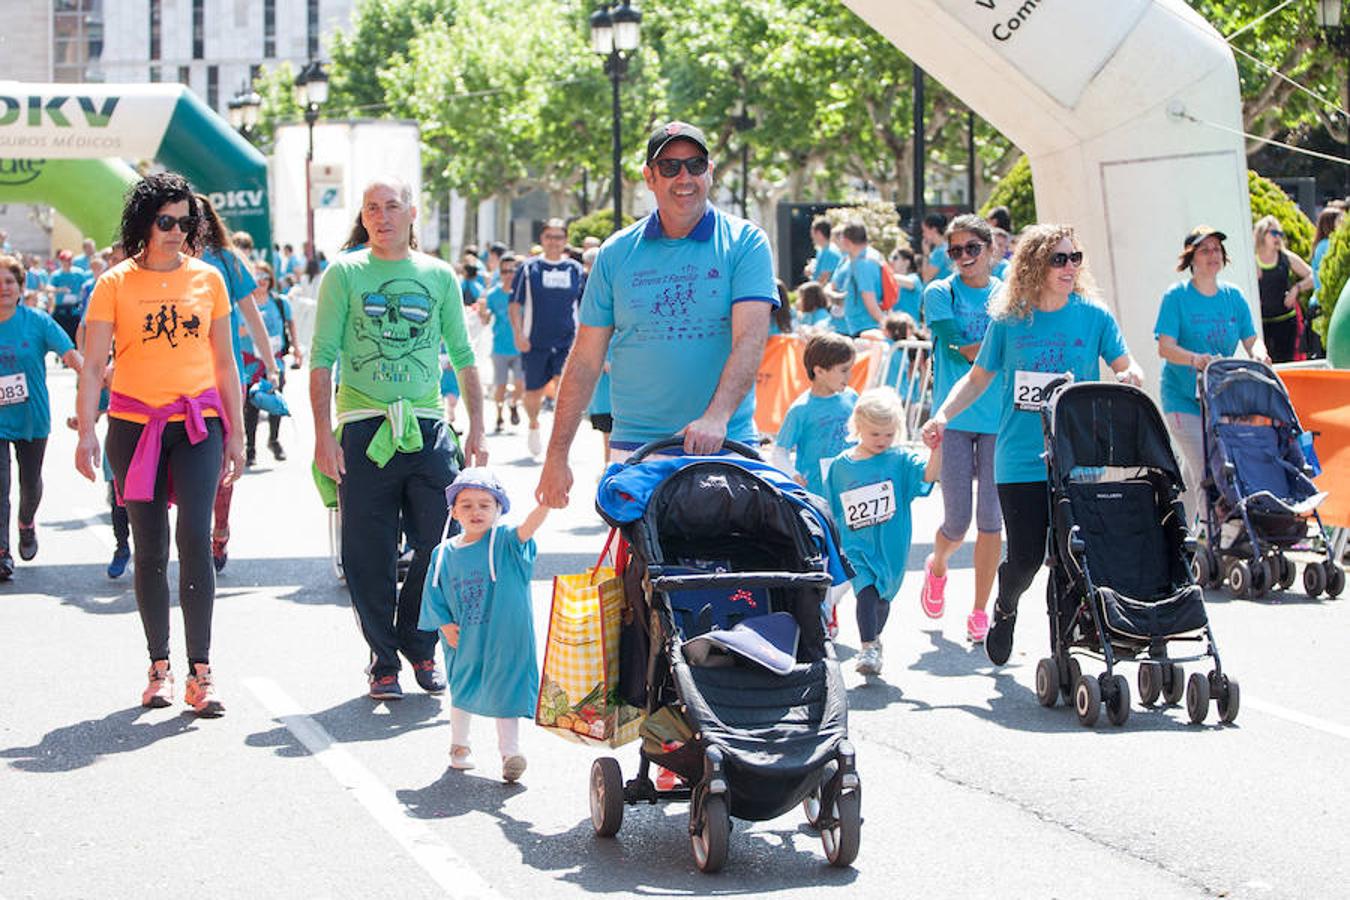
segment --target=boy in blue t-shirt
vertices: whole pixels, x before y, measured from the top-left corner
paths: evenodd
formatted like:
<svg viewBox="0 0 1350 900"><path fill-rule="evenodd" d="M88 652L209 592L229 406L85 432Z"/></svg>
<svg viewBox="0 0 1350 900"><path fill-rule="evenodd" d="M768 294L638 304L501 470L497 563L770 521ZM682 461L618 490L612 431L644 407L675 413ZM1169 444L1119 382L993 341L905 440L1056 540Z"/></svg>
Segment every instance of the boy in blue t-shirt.
<svg viewBox="0 0 1350 900"><path fill-rule="evenodd" d="M891 603L898 592L906 569L912 534L911 504L915 499L928 495L939 475L940 447L927 460L909 450L894 446L903 419L897 394L888 388L875 388L864 393L853 406L852 423L858 444L830 462L826 479L828 499L841 536L842 549L856 572L851 582L855 594L857 622L862 646L855 668L862 675L880 675L883 666L880 636L888 617Z"/></svg>
<svg viewBox="0 0 1350 900"><path fill-rule="evenodd" d="M516 346L508 309L510 303L518 260L514 254L507 252L502 255L498 267L497 280L488 291L485 303L478 310L484 324L491 324L494 396L497 412L495 431L502 432L504 425L503 407L505 403L508 382L514 386L510 404L510 423L517 426L521 420L518 405L525 392L521 356Z"/></svg>
<svg viewBox="0 0 1350 900"><path fill-rule="evenodd" d="M775 443L774 463L814 494L824 497L825 492L822 465L845 450L851 443L848 438L849 420L859 394L847 384L856 355L851 340L839 334L825 333L813 336L807 343L803 362L812 386L794 401L785 416ZM788 461L788 452L796 451L795 466Z"/></svg>

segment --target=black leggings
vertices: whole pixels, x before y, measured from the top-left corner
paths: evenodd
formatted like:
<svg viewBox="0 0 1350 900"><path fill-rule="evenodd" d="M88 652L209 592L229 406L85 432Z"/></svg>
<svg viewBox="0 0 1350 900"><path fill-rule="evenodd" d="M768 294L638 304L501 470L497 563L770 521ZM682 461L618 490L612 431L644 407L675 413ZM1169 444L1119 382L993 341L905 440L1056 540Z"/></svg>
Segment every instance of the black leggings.
<svg viewBox="0 0 1350 900"><path fill-rule="evenodd" d="M10 451L11 445L18 465L20 496L18 511L18 521L20 525L32 525L43 493L42 468L47 442L47 437L31 440L0 440L0 549L7 553L10 547L11 487L12 481Z"/></svg>
<svg viewBox="0 0 1350 900"><path fill-rule="evenodd" d="M129 521L126 508L117 502L116 489L113 482L109 482L107 491L111 517L111 521L117 548L122 549L129 549L130 531Z"/></svg>
<svg viewBox="0 0 1350 900"><path fill-rule="evenodd" d="M179 563L179 603L183 616L189 664L208 663L215 584L211 550L212 509L223 461L223 433L219 419L207 419L208 436L201 443L191 445L183 422L170 422L165 426L153 500L125 503L134 543L134 588L151 661L169 658L170 602L167 572L169 557L168 489L171 476L177 509L175 529ZM144 425L112 417L104 446L119 490L124 490L129 466Z"/></svg>
<svg viewBox="0 0 1350 900"><path fill-rule="evenodd" d="M856 594L856 617L861 640L869 643L878 639L881 631L883 630L889 615L891 603L881 599L875 586L869 585Z"/></svg>
<svg viewBox="0 0 1350 900"><path fill-rule="evenodd" d="M1049 519L1048 485L1045 481L998 484L997 489L1007 533L1005 558L998 570L997 607L1006 613L1015 612L1020 598L1030 585L1045 559Z"/></svg>

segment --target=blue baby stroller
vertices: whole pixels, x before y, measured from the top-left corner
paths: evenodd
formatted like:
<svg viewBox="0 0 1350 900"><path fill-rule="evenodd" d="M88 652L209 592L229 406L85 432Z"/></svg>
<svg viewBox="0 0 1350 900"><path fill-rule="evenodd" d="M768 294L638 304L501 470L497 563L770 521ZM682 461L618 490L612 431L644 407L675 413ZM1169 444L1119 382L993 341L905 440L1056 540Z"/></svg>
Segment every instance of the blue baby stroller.
<svg viewBox="0 0 1350 900"><path fill-rule="evenodd" d="M1161 697L1170 706L1185 696L1189 721L1202 723L1214 698L1223 723L1233 722L1239 712L1239 683L1225 675L1205 608L1202 589L1191 580L1188 564L1196 544L1187 531L1180 493L1182 480L1161 415L1149 397L1137 388L1122 384L1057 382L1042 409L1051 509L1047 586L1052 656L1038 662L1035 693L1042 706L1053 707L1061 696L1073 706L1081 724L1090 727L1097 722L1104 705L1110 723L1123 726L1131 712L1129 681L1115 671L1121 661L1136 660L1140 703L1151 708ZM1106 670L1101 676L1083 673L1079 656L1102 659ZM1210 673L1193 672L1187 682L1181 663L1208 660L1214 664ZM1185 656L1172 655L1172 645L1200 644L1200 652Z"/></svg>
<svg viewBox="0 0 1350 900"><path fill-rule="evenodd" d="M1258 361L1232 358L1212 362L1202 373L1201 401L1206 471L1202 484L1207 543L1194 557L1193 574L1198 583L1212 587L1224 582L1232 596L1257 598L1275 586L1284 591L1294 583L1297 570L1288 552L1298 547L1322 557L1306 564L1302 582L1308 597L1338 596L1345 587L1345 573L1334 559L1317 508L1325 497L1310 480L1315 473L1300 442L1304 435L1284 385L1271 367Z"/></svg>
<svg viewBox="0 0 1350 900"><path fill-rule="evenodd" d="M754 821L773 819L800 803L820 835L830 865L849 866L860 848L861 788L847 731L847 694L821 615L821 604L833 581L847 576L831 518L816 500L742 444L726 443L739 456L648 458L683 443L679 438L647 445L604 475L597 498L597 509L628 541L623 584L634 622L623 633L619 689L626 701L646 710L637 776L625 782L616 758L597 758L590 776L590 807L595 834L608 838L620 829L626 804L689 801L689 832L695 863L702 872L718 871L727 858L732 817ZM684 784L659 787L650 772L653 763L679 776Z"/></svg>

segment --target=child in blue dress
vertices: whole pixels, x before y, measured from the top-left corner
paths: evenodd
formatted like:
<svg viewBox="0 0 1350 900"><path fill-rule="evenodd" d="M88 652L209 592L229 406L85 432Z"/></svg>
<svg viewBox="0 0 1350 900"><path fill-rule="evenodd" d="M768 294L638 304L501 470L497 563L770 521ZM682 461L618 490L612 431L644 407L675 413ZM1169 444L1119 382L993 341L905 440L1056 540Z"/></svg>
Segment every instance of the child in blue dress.
<svg viewBox="0 0 1350 900"><path fill-rule="evenodd" d="M468 737L473 714L495 719L504 782L517 782L527 765L519 746L519 718L534 718L539 681L529 586L537 551L533 536L548 515L548 507L538 506L517 526L499 524L500 517L510 510L510 502L498 478L485 467L466 468L446 490L450 516L461 526L461 533L441 543L433 556L430 575L425 582L419 621L421 630L440 630L451 699L451 768L475 768Z"/></svg>
<svg viewBox="0 0 1350 900"><path fill-rule="evenodd" d="M893 444L903 421L898 395L890 388L874 388L863 393L853 408L852 423L858 444L831 461L825 483L834 517L840 530L842 547L856 573L852 580L861 648L855 669L862 675L881 675L883 659L880 635L905 573L912 535L911 504L917 498L927 496L938 477L941 450L935 450L928 459Z"/></svg>

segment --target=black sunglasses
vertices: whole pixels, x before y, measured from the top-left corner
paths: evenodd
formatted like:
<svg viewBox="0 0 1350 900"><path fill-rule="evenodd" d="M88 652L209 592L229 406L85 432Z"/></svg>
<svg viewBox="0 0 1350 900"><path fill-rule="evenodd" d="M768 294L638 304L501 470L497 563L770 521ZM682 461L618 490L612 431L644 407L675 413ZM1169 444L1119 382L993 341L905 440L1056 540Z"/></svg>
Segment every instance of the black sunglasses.
<svg viewBox="0 0 1350 900"><path fill-rule="evenodd" d="M708 170L709 160L704 155L687 158L664 158L653 161L657 170L664 178L674 178L679 175L681 167L685 167L691 176L700 176Z"/></svg>
<svg viewBox="0 0 1350 900"><path fill-rule="evenodd" d="M167 215L158 215L153 222L161 231L170 232L176 224L181 232L186 234L195 231L199 221L197 216L190 216L175 217Z"/></svg>
<svg viewBox="0 0 1350 900"><path fill-rule="evenodd" d="M983 242L971 240L963 245L948 245L947 250L948 256L953 260L959 260L964 256L977 257L983 250L985 246Z"/></svg>
<svg viewBox="0 0 1350 900"><path fill-rule="evenodd" d="M1082 265L1084 254L1080 251L1075 251L1070 253L1057 252L1051 255L1049 259L1049 266L1053 268L1062 268L1071 262L1076 266Z"/></svg>
<svg viewBox="0 0 1350 900"><path fill-rule="evenodd" d="M1284 232L1280 230L1275 229L1271 229L1268 233L1270 236L1278 238L1283 238L1286 236Z"/></svg>

